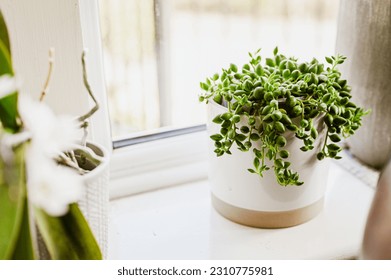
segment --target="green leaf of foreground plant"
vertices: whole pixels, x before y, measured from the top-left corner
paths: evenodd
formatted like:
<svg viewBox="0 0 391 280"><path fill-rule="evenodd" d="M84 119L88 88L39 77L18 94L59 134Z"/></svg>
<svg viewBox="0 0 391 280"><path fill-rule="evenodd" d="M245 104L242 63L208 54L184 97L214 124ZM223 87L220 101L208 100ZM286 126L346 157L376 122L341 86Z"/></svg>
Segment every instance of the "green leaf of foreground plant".
<svg viewBox="0 0 391 280"><path fill-rule="evenodd" d="M0 120L2 124L3 127L10 132L14 133L18 131L20 128L19 116L18 111L17 105L18 101L18 95L15 91L15 93L9 95L5 97L0 99Z"/></svg>
<svg viewBox="0 0 391 280"><path fill-rule="evenodd" d="M10 130L10 132L17 132L20 127L18 120L19 117L17 107L17 102L18 96L16 92L5 97L0 99L0 120L4 128ZM11 60L9 50L2 40L0 42L0 75L13 75ZM0 29L1 27L1 19L0 21Z"/></svg>
<svg viewBox="0 0 391 280"><path fill-rule="evenodd" d="M10 53L3 41L0 41L0 75L9 74L9 75L13 75L12 65L11 60Z"/></svg>
<svg viewBox="0 0 391 280"><path fill-rule="evenodd" d="M10 46L8 31L3 15L1 11L0 12L0 41L2 41L4 45L7 49L9 54L11 53Z"/></svg>
<svg viewBox="0 0 391 280"><path fill-rule="evenodd" d="M25 179L24 156L24 146L20 146L19 148L15 149L14 154L13 162L9 162L6 164L0 156L0 259L9 259L13 257L16 244L20 238L21 229L26 227L21 225L24 220L23 216L26 205L26 192ZM28 258L27 255L23 258Z"/></svg>
<svg viewBox="0 0 391 280"><path fill-rule="evenodd" d="M60 217L55 217L49 216L46 212L41 209L35 209L35 213L37 224L52 259L73 260L93 260L102 259L102 255L99 247L84 217L77 204L71 204L68 213Z"/></svg>
<svg viewBox="0 0 391 280"><path fill-rule="evenodd" d="M13 260L31 260L35 259L33 247L32 243L32 239L30 230L29 213L27 198L25 196L23 204L23 208L22 219L19 234L17 239L12 257Z"/></svg>

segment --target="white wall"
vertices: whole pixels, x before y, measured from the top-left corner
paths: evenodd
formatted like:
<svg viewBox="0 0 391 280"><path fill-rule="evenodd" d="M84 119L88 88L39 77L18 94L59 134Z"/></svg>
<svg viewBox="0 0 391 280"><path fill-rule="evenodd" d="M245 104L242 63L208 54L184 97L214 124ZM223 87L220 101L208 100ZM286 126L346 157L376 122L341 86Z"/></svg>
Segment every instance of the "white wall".
<svg viewBox="0 0 391 280"><path fill-rule="evenodd" d="M13 63L16 74L22 79L23 83L22 89L38 99L46 78L48 69L48 52L51 47L55 47L55 65L48 95L45 100L57 113L66 113L74 115L79 115L86 112L92 105L91 101L83 85L81 59L82 50L86 48L90 49L87 59L87 67L89 79L93 90L102 105L102 109L91 119L92 123L91 135L93 140L111 148L111 138L109 134L109 126L104 81L101 58L101 46L99 28L97 0L91 0L9 0L0 0L0 7L8 26L11 44Z"/></svg>

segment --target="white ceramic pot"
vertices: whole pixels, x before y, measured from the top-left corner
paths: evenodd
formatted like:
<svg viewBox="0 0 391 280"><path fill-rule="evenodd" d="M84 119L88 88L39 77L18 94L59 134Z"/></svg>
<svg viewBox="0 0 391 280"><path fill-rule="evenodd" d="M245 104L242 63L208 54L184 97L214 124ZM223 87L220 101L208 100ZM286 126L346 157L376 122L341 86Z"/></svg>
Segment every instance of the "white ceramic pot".
<svg viewBox="0 0 391 280"><path fill-rule="evenodd" d="M108 184L109 182L109 152L102 146L95 143L87 143L87 146L93 150L98 155L103 159L100 165L83 176L86 187L83 199L79 202L79 206L89 224L90 227L101 249L103 258L107 258L108 242L108 216L109 194Z"/></svg>
<svg viewBox="0 0 391 280"><path fill-rule="evenodd" d="M265 228L277 228L293 226L307 221L314 217L322 210L324 193L326 188L328 175L328 160L319 161L316 159L317 147L323 143L323 137L324 133L320 133L313 151L303 152L299 149L304 144L298 139L292 133L287 135L287 146L285 147L290 153L289 159L292 169L298 172L304 184L300 186L289 186L285 187L278 184L272 169L264 173L263 179L256 174L252 174L246 170L253 167L253 152L240 152L234 144L231 149L232 155L225 154L218 158L213 151L215 149L213 141L209 141L210 169L209 175L211 186L213 207L221 214L232 221L249 226ZM220 126L211 121L216 115L226 112L226 108L211 101L208 106L208 131L210 135L220 132ZM322 126L317 130L323 130Z"/></svg>
<svg viewBox="0 0 391 280"><path fill-rule="evenodd" d="M83 166L84 169L92 171L82 176L86 187L83 197L79 202L79 207L87 221L102 252L103 259L107 259L108 241L108 216L109 194L108 184L109 182L109 152L102 146L95 143L88 142L87 146L93 150L99 157L100 155L102 161L100 165L94 168L92 164L87 161ZM50 255L45 245L41 235L37 228L35 233L37 242L36 248L39 259L50 259ZM75 158L78 158L77 153Z"/></svg>

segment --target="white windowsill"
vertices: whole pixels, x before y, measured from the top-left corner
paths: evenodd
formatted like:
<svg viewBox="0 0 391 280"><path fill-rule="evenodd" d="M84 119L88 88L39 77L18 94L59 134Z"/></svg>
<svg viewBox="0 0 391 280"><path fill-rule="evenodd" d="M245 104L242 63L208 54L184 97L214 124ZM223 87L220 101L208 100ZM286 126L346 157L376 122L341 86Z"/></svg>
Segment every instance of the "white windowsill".
<svg viewBox="0 0 391 280"><path fill-rule="evenodd" d="M356 176L339 165L332 163L328 187L325 202L325 207L321 214L314 219L302 225L290 228L273 230L258 229L242 226L229 221L219 215L211 206L208 181L204 180L188 183L182 185L139 194L112 201L110 213L109 254L109 259L348 259L357 257L362 240L365 223L372 199L374 190Z"/></svg>

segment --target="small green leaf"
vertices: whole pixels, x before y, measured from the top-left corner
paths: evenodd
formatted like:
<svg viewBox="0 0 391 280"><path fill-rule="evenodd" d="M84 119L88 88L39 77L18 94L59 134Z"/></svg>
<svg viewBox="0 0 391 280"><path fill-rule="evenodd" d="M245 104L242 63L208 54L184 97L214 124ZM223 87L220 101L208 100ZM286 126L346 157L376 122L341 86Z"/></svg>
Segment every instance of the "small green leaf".
<svg viewBox="0 0 391 280"><path fill-rule="evenodd" d="M284 79L288 79L290 77L291 73L289 69L285 69L283 72L283 75Z"/></svg>
<svg viewBox="0 0 391 280"><path fill-rule="evenodd" d="M296 105L292 110L294 116L297 116L301 114L302 112L302 107L300 105Z"/></svg>
<svg viewBox="0 0 391 280"><path fill-rule="evenodd" d="M308 127L309 123L308 120L304 119L303 118L300 122L300 126L303 128L304 128Z"/></svg>
<svg viewBox="0 0 391 280"><path fill-rule="evenodd" d="M220 133L225 136L226 134L227 136L228 130L228 129L223 127L223 128L220 129Z"/></svg>
<svg viewBox="0 0 391 280"><path fill-rule="evenodd" d="M252 145L251 141L246 141L244 144L245 147L248 151L252 146Z"/></svg>
<svg viewBox="0 0 391 280"><path fill-rule="evenodd" d="M274 56L276 56L278 53L278 47L276 46L273 51Z"/></svg>
<svg viewBox="0 0 391 280"><path fill-rule="evenodd" d="M247 91L251 91L253 87L253 85L250 80L247 79L244 83L244 85L243 85L245 90Z"/></svg>
<svg viewBox="0 0 391 280"><path fill-rule="evenodd" d="M244 64L242 68L245 70L249 71L250 69L250 65L248 64Z"/></svg>
<svg viewBox="0 0 391 280"><path fill-rule="evenodd" d="M228 135L227 135L229 139L233 139L231 140L235 139L236 135L236 131L233 129L228 131Z"/></svg>
<svg viewBox="0 0 391 280"><path fill-rule="evenodd" d="M245 135L241 134L237 134L235 137L235 140L242 142L243 141L247 138Z"/></svg>
<svg viewBox="0 0 391 280"><path fill-rule="evenodd" d="M300 72L303 73L307 73L308 71L308 65L305 63L301 63L298 68L299 68Z"/></svg>
<svg viewBox="0 0 391 280"><path fill-rule="evenodd" d="M255 69L255 73L259 76L262 76L264 73L263 66L262 68L261 64L258 64Z"/></svg>
<svg viewBox="0 0 391 280"><path fill-rule="evenodd" d="M289 69L292 73L295 69L296 71L297 66L296 65L293 61L289 60L287 63L288 70Z"/></svg>
<svg viewBox="0 0 391 280"><path fill-rule="evenodd" d="M221 117L223 120L228 120L232 117L232 113L226 112L222 114Z"/></svg>
<svg viewBox="0 0 391 280"><path fill-rule="evenodd" d="M288 124L286 127L287 129L294 132L298 131L298 127L296 125L292 124Z"/></svg>
<svg viewBox="0 0 391 280"><path fill-rule="evenodd" d="M285 137L281 135L279 135L276 140L276 144L280 147L284 147L287 143L287 141Z"/></svg>
<svg viewBox="0 0 391 280"><path fill-rule="evenodd" d="M256 121L254 117L252 116L251 115L248 119L248 124L250 125L254 125Z"/></svg>
<svg viewBox="0 0 391 280"><path fill-rule="evenodd" d="M246 126L242 126L240 129L241 132L245 134L249 133L250 129Z"/></svg>
<svg viewBox="0 0 391 280"><path fill-rule="evenodd" d="M250 139L253 141L257 141L261 138L260 137L257 133L253 133L250 135Z"/></svg>
<svg viewBox="0 0 391 280"><path fill-rule="evenodd" d="M204 83L205 82L200 82L200 86L202 90L203 88L203 90L208 91L209 87L208 84Z"/></svg>
<svg viewBox="0 0 391 280"><path fill-rule="evenodd" d="M216 103L221 104L222 102L222 98L221 94L216 94L213 98L213 99Z"/></svg>
<svg viewBox="0 0 391 280"><path fill-rule="evenodd" d="M329 114L327 114L324 119L324 121L329 128L332 124L333 122L333 117Z"/></svg>
<svg viewBox="0 0 391 280"><path fill-rule="evenodd" d="M267 123L271 123L273 121L272 116L272 114L270 114L266 115L263 119L263 122Z"/></svg>
<svg viewBox="0 0 391 280"><path fill-rule="evenodd" d="M279 154L281 158L285 159L289 157L289 152L285 150L281 150Z"/></svg>
<svg viewBox="0 0 391 280"><path fill-rule="evenodd" d="M274 162L275 166L278 168L283 168L284 166L284 162L280 159L276 159Z"/></svg>
<svg viewBox="0 0 391 280"><path fill-rule="evenodd" d="M224 137L220 134L213 134L215 135L211 135L210 138L215 141L220 141L224 139Z"/></svg>
<svg viewBox="0 0 391 280"><path fill-rule="evenodd" d="M277 121L274 125L276 129L279 133L284 133L285 131L285 127L281 122Z"/></svg>
<svg viewBox="0 0 391 280"><path fill-rule="evenodd" d="M328 103L329 102L331 98L331 95L332 94L328 93L324 95L322 99L322 100L324 103Z"/></svg>
<svg viewBox="0 0 391 280"><path fill-rule="evenodd" d="M272 93L270 92L266 92L264 96L264 98L265 100L270 102L271 101L275 98L274 97Z"/></svg>
<svg viewBox="0 0 391 280"><path fill-rule="evenodd" d="M292 124L292 122L290 118L289 118L287 114L282 114L281 122L285 124L286 125Z"/></svg>
<svg viewBox="0 0 391 280"><path fill-rule="evenodd" d="M323 160L325 156L324 153L320 152L317 154L317 159L319 160Z"/></svg>
<svg viewBox="0 0 391 280"><path fill-rule="evenodd" d="M310 66L308 70L311 74L316 74L318 70L318 68L317 64L314 64Z"/></svg>
<svg viewBox="0 0 391 280"><path fill-rule="evenodd" d="M340 142L341 140L340 136L336 134L333 134L329 135L330 140L333 142Z"/></svg>
<svg viewBox="0 0 391 280"><path fill-rule="evenodd" d="M264 115L266 115L272 112L273 108L272 106L268 105L266 106L262 109L262 110L261 114Z"/></svg>
<svg viewBox="0 0 391 280"><path fill-rule="evenodd" d="M348 121L342 117L338 116L335 116L333 120L333 124L337 126L343 125Z"/></svg>
<svg viewBox="0 0 391 280"><path fill-rule="evenodd" d="M279 110L275 110L271 115L272 119L275 121L281 120L282 116L282 114Z"/></svg>
<svg viewBox="0 0 391 280"><path fill-rule="evenodd" d="M253 164L257 171L259 168L260 164L260 160L258 158L254 158L253 163Z"/></svg>
<svg viewBox="0 0 391 280"><path fill-rule="evenodd" d="M291 74L291 78L294 80L296 80L300 75L300 71L298 70L294 70Z"/></svg>
<svg viewBox="0 0 391 280"><path fill-rule="evenodd" d="M257 87L256 87L253 94L255 99L259 100L263 98L263 93L264 95L263 88L259 86Z"/></svg>
<svg viewBox="0 0 391 280"><path fill-rule="evenodd" d="M341 149L339 146L333 143L329 144L328 143L327 148L331 151L340 151Z"/></svg>
<svg viewBox="0 0 391 280"><path fill-rule="evenodd" d="M230 128L232 124L231 121L227 120L225 120L221 125L222 128L226 128L226 129Z"/></svg>
<svg viewBox="0 0 391 280"><path fill-rule="evenodd" d="M266 58L266 64L271 67L274 67L275 65L275 64L274 60L270 58Z"/></svg>
<svg viewBox="0 0 391 280"><path fill-rule="evenodd" d="M234 115L232 118L232 122L235 123L239 123L241 119L240 115Z"/></svg>
<svg viewBox="0 0 391 280"><path fill-rule="evenodd" d="M214 117L212 121L213 123L220 124L224 121L221 117L221 115L218 115Z"/></svg>
<svg viewBox="0 0 391 280"><path fill-rule="evenodd" d="M312 127L311 130L310 134L313 139L316 139L318 136L318 132L315 127Z"/></svg>
<svg viewBox="0 0 391 280"><path fill-rule="evenodd" d="M270 160L272 160L275 154L272 150L268 150L266 154L266 157Z"/></svg>

